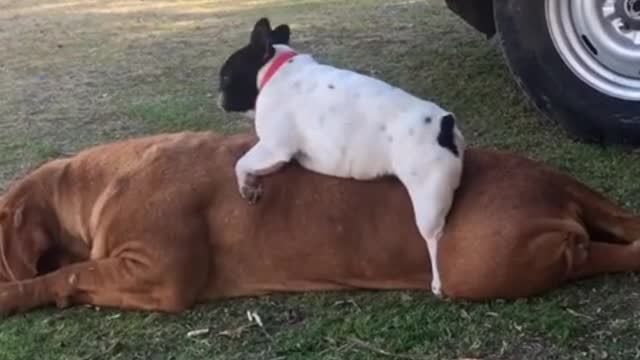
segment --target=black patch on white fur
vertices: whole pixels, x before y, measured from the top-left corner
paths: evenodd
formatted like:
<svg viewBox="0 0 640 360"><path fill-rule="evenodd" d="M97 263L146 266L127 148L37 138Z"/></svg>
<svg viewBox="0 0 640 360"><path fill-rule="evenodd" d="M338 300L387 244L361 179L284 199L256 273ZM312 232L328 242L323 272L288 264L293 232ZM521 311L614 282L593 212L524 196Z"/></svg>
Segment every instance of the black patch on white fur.
<svg viewBox="0 0 640 360"><path fill-rule="evenodd" d="M274 57L275 50L273 44L289 44L290 30L289 25L281 25L272 30L268 18L262 18L255 25L251 34L250 43L231 54L220 69L219 78L219 89L222 94L222 107L225 111L234 112L245 112L254 109L258 91L256 83L259 70Z"/></svg>
<svg viewBox="0 0 640 360"><path fill-rule="evenodd" d="M440 131L437 138L438 144L444 148L452 152L455 156L459 156L459 152L455 144L454 138L455 136L454 132L455 126L455 118L452 114L448 114L441 119L440 127Z"/></svg>

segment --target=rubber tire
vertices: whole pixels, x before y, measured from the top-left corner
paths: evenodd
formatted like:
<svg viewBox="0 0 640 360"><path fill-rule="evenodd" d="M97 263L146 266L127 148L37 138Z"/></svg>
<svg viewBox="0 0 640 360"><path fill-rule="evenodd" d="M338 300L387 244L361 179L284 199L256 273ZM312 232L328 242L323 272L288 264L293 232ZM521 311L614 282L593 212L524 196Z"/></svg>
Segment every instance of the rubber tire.
<svg viewBox="0 0 640 360"><path fill-rule="evenodd" d="M494 18L503 52L516 81L536 106L547 117L558 122L572 134L583 140L607 144L624 144L636 146L640 145L640 102L623 100L606 95L591 87L576 76L566 65L556 50L548 31L545 12L545 0L494 0Z"/></svg>

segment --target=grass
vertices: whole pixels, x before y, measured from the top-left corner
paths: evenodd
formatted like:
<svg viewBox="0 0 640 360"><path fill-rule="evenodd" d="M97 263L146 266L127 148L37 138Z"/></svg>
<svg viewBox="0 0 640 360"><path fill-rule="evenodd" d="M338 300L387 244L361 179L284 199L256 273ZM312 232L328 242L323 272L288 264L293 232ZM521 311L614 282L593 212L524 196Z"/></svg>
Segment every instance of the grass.
<svg viewBox="0 0 640 360"><path fill-rule="evenodd" d="M43 160L101 142L163 131L215 129L229 133L250 125L238 117L221 114L215 107L216 73L226 54L247 40L249 28L260 15L291 24L296 48L314 53L317 59L377 76L453 110L460 119L470 144L519 152L562 169L636 211L640 210L639 154L623 149L574 142L561 129L545 120L530 107L513 82L493 42L487 41L446 10L441 1L381 0L330 1L314 0L226 0L140 1L0 0L0 182L1 186ZM447 359L470 357L489 359L631 359L640 357L640 279L634 274L602 277L567 286L542 297L512 302L498 301L480 304L456 303L437 300L422 292L360 292L272 296L208 303L178 316L77 307L63 311L48 309L0 320L0 359ZM257 311L265 325L263 329L248 321L246 311ZM185 336L190 330L208 328L209 334L193 338Z"/></svg>

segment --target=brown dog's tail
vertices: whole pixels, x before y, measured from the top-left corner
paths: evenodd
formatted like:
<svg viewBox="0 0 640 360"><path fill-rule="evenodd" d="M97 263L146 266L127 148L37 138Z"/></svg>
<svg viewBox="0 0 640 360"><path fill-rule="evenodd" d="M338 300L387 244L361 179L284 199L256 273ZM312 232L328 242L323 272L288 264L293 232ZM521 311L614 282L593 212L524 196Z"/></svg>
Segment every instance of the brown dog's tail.
<svg viewBox="0 0 640 360"><path fill-rule="evenodd" d="M623 244L629 244L640 239L640 216L631 213L603 195L581 184L575 183L570 186L569 191L573 196L574 200L579 206L581 217L592 241Z"/></svg>

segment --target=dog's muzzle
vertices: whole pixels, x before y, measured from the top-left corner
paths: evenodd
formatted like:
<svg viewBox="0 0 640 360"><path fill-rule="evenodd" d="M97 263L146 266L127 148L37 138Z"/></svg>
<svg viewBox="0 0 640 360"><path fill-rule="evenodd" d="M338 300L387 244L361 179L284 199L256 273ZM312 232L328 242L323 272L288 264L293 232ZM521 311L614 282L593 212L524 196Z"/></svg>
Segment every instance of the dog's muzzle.
<svg viewBox="0 0 640 360"><path fill-rule="evenodd" d="M227 112L226 111L223 105L224 105L225 100L224 95L223 93L220 93L217 98L216 103L219 109L225 112Z"/></svg>
<svg viewBox="0 0 640 360"><path fill-rule="evenodd" d="M255 120L255 110L249 110L243 113L243 114L246 118L251 120Z"/></svg>

